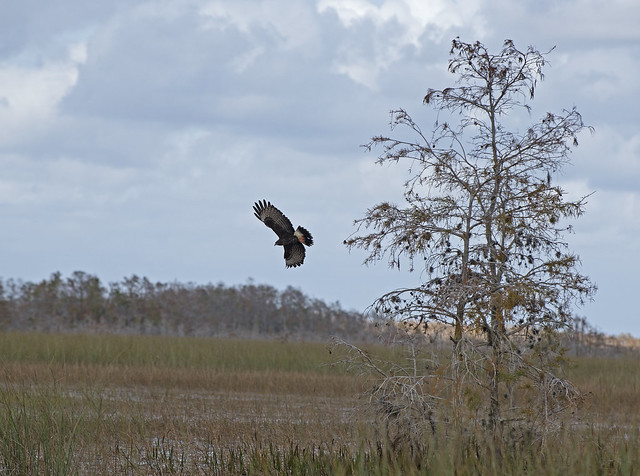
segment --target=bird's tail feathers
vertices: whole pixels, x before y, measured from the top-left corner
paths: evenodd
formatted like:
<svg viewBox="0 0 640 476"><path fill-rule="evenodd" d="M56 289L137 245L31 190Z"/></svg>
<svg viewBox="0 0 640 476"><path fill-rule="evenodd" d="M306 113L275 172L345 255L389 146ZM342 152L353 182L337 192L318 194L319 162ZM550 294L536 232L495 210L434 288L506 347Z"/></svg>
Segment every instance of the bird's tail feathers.
<svg viewBox="0 0 640 476"><path fill-rule="evenodd" d="M298 239L300 242L307 246L312 246L313 244L313 238L309 231L304 228L300 226L299 225L294 233L294 234Z"/></svg>

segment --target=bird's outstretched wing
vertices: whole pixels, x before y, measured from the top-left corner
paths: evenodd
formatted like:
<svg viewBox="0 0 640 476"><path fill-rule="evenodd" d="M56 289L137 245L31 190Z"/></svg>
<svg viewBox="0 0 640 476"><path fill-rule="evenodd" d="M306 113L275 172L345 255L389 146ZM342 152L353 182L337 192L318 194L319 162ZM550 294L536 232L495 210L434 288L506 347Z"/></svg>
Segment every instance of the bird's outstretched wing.
<svg viewBox="0 0 640 476"><path fill-rule="evenodd" d="M264 200L255 203L253 207L255 216L276 233L279 238L289 237L295 232L292 224L288 218L279 210L269 202Z"/></svg>
<svg viewBox="0 0 640 476"><path fill-rule="evenodd" d="M298 242L290 245L284 245L284 255L285 263L287 268L292 267L296 267L302 265L304 261L305 255L305 250L304 245Z"/></svg>

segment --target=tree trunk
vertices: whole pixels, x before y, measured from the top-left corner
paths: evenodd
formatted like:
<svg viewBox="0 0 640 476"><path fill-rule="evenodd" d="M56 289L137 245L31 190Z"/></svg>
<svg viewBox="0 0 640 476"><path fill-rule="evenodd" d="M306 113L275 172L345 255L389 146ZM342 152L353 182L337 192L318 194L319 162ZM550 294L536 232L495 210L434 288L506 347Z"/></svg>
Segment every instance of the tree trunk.
<svg viewBox="0 0 640 476"><path fill-rule="evenodd" d="M500 421L500 411L499 388L499 370L501 358L501 354L500 349L495 345L498 343L494 343L491 365L489 382L490 404L488 418L489 429L493 432L495 432Z"/></svg>
<svg viewBox="0 0 640 476"><path fill-rule="evenodd" d="M500 370L503 352L502 347L504 335L504 321L501 308L495 308L492 313L489 334L489 343L492 350L489 372L489 395L490 399L489 416L489 428L495 432L500 421L500 401L499 396Z"/></svg>

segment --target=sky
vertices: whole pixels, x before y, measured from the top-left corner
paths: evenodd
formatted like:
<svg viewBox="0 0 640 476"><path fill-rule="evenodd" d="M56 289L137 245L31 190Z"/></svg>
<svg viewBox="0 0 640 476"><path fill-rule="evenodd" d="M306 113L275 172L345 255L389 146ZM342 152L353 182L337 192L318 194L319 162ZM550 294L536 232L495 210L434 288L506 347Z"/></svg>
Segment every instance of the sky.
<svg viewBox="0 0 640 476"><path fill-rule="evenodd" d="M640 335L640 313L637 301L640 261L640 119L637 89L640 72L640 3L635 0L496 1L484 0L226 0L101 0L8 0L0 11L0 278L39 281L59 270L65 277L78 270L98 276L105 285L135 274L163 282L223 283L230 286L254 282L282 289L292 285L310 296L361 312L386 290L419 283L421 274L389 269L386 262L364 267L364 252L347 250L342 241L354 232L353 221L381 200L401 203L406 167L375 165L376 151L368 153L361 147L374 135L389 134L389 110L404 107L427 131L433 124L433 111L421 103L427 89L453 86L456 78L446 70L452 38L481 42L496 54L506 38L522 50L531 45L549 54L544 81L539 85L528 122L539 120L545 113L576 107L595 134L583 133L568 165L555 180L574 198L595 192L588 200L587 211L565 239L582 260L582 271L599 286L593 302L575 310L603 333ZM301 268L285 269L281 248L274 248L275 235L254 218L251 204L260 199L270 200L297 225L307 227L316 240Z"/></svg>

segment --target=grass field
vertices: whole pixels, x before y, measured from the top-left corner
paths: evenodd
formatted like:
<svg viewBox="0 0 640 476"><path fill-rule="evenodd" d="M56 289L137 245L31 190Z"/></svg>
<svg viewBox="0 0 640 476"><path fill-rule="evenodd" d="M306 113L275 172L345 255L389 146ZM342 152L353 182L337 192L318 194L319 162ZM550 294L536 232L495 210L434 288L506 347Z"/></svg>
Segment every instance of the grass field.
<svg viewBox="0 0 640 476"><path fill-rule="evenodd" d="M363 384L334 363L338 358L323 344L161 337L0 333L0 474L190 474L328 474L640 474L640 434L638 428L640 409L640 360L631 357L575 359L566 371L576 384L590 395L580 413L541 444L503 447L481 440L481 435L439 428L423 455L392 455L375 439L375 426L359 396Z"/></svg>

